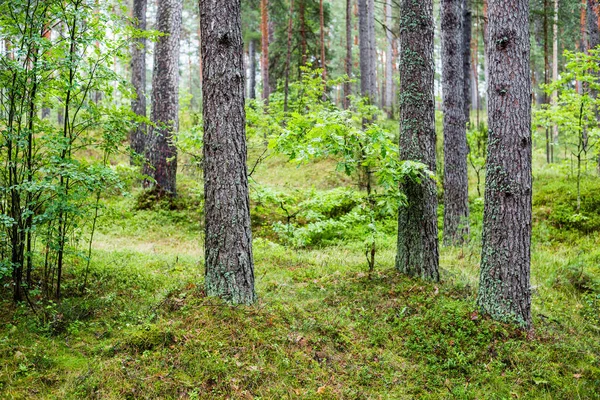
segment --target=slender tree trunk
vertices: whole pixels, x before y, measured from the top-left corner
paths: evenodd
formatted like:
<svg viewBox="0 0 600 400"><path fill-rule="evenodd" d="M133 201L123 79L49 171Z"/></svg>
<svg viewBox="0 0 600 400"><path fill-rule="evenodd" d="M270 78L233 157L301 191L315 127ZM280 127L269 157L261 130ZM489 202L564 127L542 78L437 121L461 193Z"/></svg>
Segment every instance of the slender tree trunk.
<svg viewBox="0 0 600 400"><path fill-rule="evenodd" d="M554 0L554 7L553 30L553 54L552 77L553 82L558 81L558 61L559 57L558 52L559 51L558 44L558 22L559 0ZM552 136L551 157L551 161L554 162L554 148L558 146L558 126L556 123L553 127ZM558 92L553 90L551 101L553 106L556 106L558 102Z"/></svg>
<svg viewBox="0 0 600 400"><path fill-rule="evenodd" d="M350 79L352 76L352 49L353 45L352 40L352 0L346 0L346 49L345 70L346 74ZM350 105L350 100L349 98L352 92L351 84L348 80L344 84L344 99L343 103L344 109L348 109Z"/></svg>
<svg viewBox="0 0 600 400"><path fill-rule="evenodd" d="M441 0L442 70L443 114L444 144L444 244L449 245L462 244L468 236L469 228L468 180L467 165L467 154L464 82L464 55L463 46L464 40L462 20L463 16L462 9L463 0Z"/></svg>
<svg viewBox="0 0 600 400"><path fill-rule="evenodd" d="M470 126L471 117L470 119L472 105L471 100L471 94L472 90L471 83L471 50L472 28L472 19L471 0L463 0L462 8L463 22L463 28L462 32L463 36L462 46L463 56L463 76L464 84L463 91L465 123Z"/></svg>
<svg viewBox="0 0 600 400"><path fill-rule="evenodd" d="M305 0L299 0L299 11L300 33L300 40L301 62L300 66L305 66L307 62L307 56L308 58L307 49L307 37L306 14L306 9Z"/></svg>
<svg viewBox="0 0 600 400"><path fill-rule="evenodd" d="M249 50L248 49L249 57L249 99L256 99L256 39L251 39L248 44Z"/></svg>
<svg viewBox="0 0 600 400"><path fill-rule="evenodd" d="M529 15L529 0L489 0L489 42L486 48L486 56L490 70L490 83L488 89L489 138L486 182L480 286L477 303L482 312L497 320L515 323L524 328L531 327L530 254L532 215L532 158L530 62Z"/></svg>
<svg viewBox="0 0 600 400"><path fill-rule="evenodd" d="M290 4L288 24L288 33L287 50L285 70L284 98L284 112L288 112L289 81L290 75L290 68L292 51L293 29L293 20L294 0L290 0Z"/></svg>
<svg viewBox="0 0 600 400"><path fill-rule="evenodd" d="M132 101L132 111L138 116L146 118L146 38L140 38L135 40L131 52L132 85L137 96ZM132 130L130 134L130 141L131 149L137 154L144 155L147 128L145 123L140 123L137 127ZM133 15L135 28L141 30L146 30L147 26L147 20L146 16L147 10L147 0L134 0L133 5ZM131 162L135 162L135 157L132 157Z"/></svg>
<svg viewBox="0 0 600 400"><path fill-rule="evenodd" d="M324 13L323 0L320 0L320 37L321 57L320 61L322 70L322 78L324 87L323 94L323 102L326 98L326 89L327 70L325 54L325 34Z"/></svg>
<svg viewBox="0 0 600 400"><path fill-rule="evenodd" d="M269 24L268 17L268 0L261 0L261 70L263 89L262 94L262 98L268 106L270 92L269 71L269 32L268 28Z"/></svg>
<svg viewBox="0 0 600 400"><path fill-rule="evenodd" d="M547 86L550 82L550 62L549 39L549 21L548 14L549 4L549 0L544 0L544 28L544 82ZM550 128L546 127L545 133L546 139L546 160L549 165L551 162L551 145ZM550 105L550 99L547 93L543 90L543 104Z"/></svg>
<svg viewBox="0 0 600 400"><path fill-rule="evenodd" d="M359 41L360 61L361 83L361 95L369 99L370 103L374 104L376 100L376 62L377 58L376 53L376 49L374 46L374 27L373 0L358 0L359 16Z"/></svg>
<svg viewBox="0 0 600 400"><path fill-rule="evenodd" d="M147 161L144 165L144 172L154 180L145 182L145 187L154 187L161 195L176 196L177 151L173 141L173 136L178 130L179 92L179 56L182 15L182 0L161 0L158 5L157 18L157 30L166 34L160 37L155 45L154 56L153 82L151 119L156 126L150 126L145 149Z"/></svg>
<svg viewBox="0 0 600 400"><path fill-rule="evenodd" d="M386 0L385 7L385 25L387 45L387 50L385 56L386 60L385 67L384 103L384 108L387 113L389 118L393 117L394 100L393 97L393 41L394 39L392 31L392 0Z"/></svg>
<svg viewBox="0 0 600 400"><path fill-rule="evenodd" d="M597 0L587 0L587 23L588 45L590 49L595 49L600 43L599 20L599 5ZM598 95L598 91L592 88L591 89L591 94L595 99ZM600 119L600 110L596 109L596 120ZM598 172L600 175L600 154L597 161L598 165Z"/></svg>
<svg viewBox="0 0 600 400"><path fill-rule="evenodd" d="M400 159L424 162L432 172L436 171L435 103L434 96L434 35L433 0L424 0L417 2L413 0L401 0L401 15L405 16L400 23L400 112ZM407 196L408 205L399 209L398 250L396 261L396 268L403 273L434 281L439 281L439 259L437 213L437 194L436 183L431 179L425 177L420 184L413 182L406 182L401 188Z"/></svg>
<svg viewBox="0 0 600 400"><path fill-rule="evenodd" d="M204 126L205 230L205 269L205 287L207 295L221 298L233 304L250 304L256 301L254 286L254 274L247 171L247 156L245 128L243 47L241 27L241 0L200 0L203 42L202 47L202 57L204 61L203 110Z"/></svg>

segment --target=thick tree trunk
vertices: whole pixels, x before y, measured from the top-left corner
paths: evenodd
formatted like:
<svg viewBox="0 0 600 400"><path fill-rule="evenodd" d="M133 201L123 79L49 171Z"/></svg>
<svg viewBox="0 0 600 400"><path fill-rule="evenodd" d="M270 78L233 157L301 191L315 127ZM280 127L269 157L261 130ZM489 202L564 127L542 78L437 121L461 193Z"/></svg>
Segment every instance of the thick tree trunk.
<svg viewBox="0 0 600 400"><path fill-rule="evenodd" d="M262 98L268 106L270 92L269 71L269 32L268 25L269 27L268 14L268 0L261 0L261 69L262 83L263 87L262 94Z"/></svg>
<svg viewBox="0 0 600 400"><path fill-rule="evenodd" d="M432 172L436 171L436 146L434 84L434 37L433 0L425 0L417 2L413 0L401 0L401 12L400 35L400 116L400 159L424 162ZM407 196L408 205L399 209L398 248L396 268L405 274L435 281L439 280L439 260L437 214L437 194L436 183L431 179L425 177L421 183L407 182L401 188Z"/></svg>
<svg viewBox="0 0 600 400"><path fill-rule="evenodd" d="M346 74L350 79L352 75L352 49L353 45L352 38L352 0L346 0L346 47L345 70ZM343 103L344 109L348 109L350 105L350 101L349 97L352 91L351 85L352 84L348 81L344 83L344 99Z"/></svg>
<svg viewBox="0 0 600 400"><path fill-rule="evenodd" d="M240 0L200 0L202 27L202 57L204 62L203 109L204 126L205 230L205 259L206 264L205 287L207 295L219 297L233 304L250 304L256 301L250 219L245 128L243 47L241 28L241 9Z"/></svg>
<svg viewBox="0 0 600 400"><path fill-rule="evenodd" d="M146 118L146 38L140 38L135 40L131 52L132 85L136 94L136 98L132 100L132 110L136 115ZM143 155L145 150L146 133L147 129L146 124L140 123L137 127L132 130L130 134L130 142L131 148L136 154ZM134 0L133 5L133 16L136 29L142 30L146 30L147 26L147 20L146 16L147 8L147 0ZM135 157L132 157L131 162L135 162Z"/></svg>
<svg viewBox="0 0 600 400"><path fill-rule="evenodd" d="M471 120L470 118L472 105L471 98L472 88L471 81L472 83L471 70L471 50L472 28L472 17L471 0L463 0L463 40L462 44L463 58L463 73L464 85L463 89L464 93L463 97L464 99L464 111L466 123L469 125Z"/></svg>
<svg viewBox="0 0 600 400"><path fill-rule="evenodd" d="M467 161L466 122L464 104L465 100L464 81L464 63L462 13L462 6L463 0L441 0L442 68L443 116L444 144L444 244L449 245L461 244L468 238L469 226L468 182Z"/></svg>
<svg viewBox="0 0 600 400"><path fill-rule="evenodd" d="M162 195L176 196L177 151L173 141L173 135L178 130L179 90L179 56L182 15L182 0L161 0L158 5L157 18L157 30L167 34L160 37L155 45L151 119L156 126L149 127L145 149L147 161L144 166L144 172L155 181L145 181L145 187L153 187Z"/></svg>
<svg viewBox="0 0 600 400"><path fill-rule="evenodd" d="M359 20L359 40L360 62L361 84L361 95L369 99L372 104L375 104L377 90L376 73L376 62L377 58L374 37L375 39L374 26L374 0L358 0Z"/></svg>
<svg viewBox="0 0 600 400"><path fill-rule="evenodd" d="M394 39L392 31L392 0L386 0L385 7L385 25L387 45L385 69L384 101L383 103L384 108L387 113L389 118L393 118L393 108L394 104L393 93L393 41Z"/></svg>
<svg viewBox="0 0 600 400"><path fill-rule="evenodd" d="M251 39L248 45L249 49L248 54L249 52L249 99L256 99L256 39Z"/></svg>
<svg viewBox="0 0 600 400"><path fill-rule="evenodd" d="M489 44L486 48L486 56L490 70L490 83L488 89L489 138L486 183L480 286L477 303L481 311L498 320L515 323L524 328L531 327L530 252L532 217L532 151L531 114L530 50L528 15L528 0L489 0Z"/></svg>

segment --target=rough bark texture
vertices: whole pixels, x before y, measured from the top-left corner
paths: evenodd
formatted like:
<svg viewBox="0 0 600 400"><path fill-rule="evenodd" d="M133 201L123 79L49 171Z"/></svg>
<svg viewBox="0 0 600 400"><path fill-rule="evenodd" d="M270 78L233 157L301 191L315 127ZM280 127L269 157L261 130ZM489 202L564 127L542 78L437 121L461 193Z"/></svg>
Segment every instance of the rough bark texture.
<svg viewBox="0 0 600 400"><path fill-rule="evenodd" d="M444 244L449 245L455 245L463 243L468 236L469 218L468 188L466 125L464 104L465 100L464 83L464 63L462 15L462 6L463 0L441 0L442 70L443 114L444 149Z"/></svg>
<svg viewBox="0 0 600 400"><path fill-rule="evenodd" d="M177 151L173 141L173 134L178 130L179 88L179 54L182 17L182 0L162 0L158 3L157 20L157 30L166 34L160 37L155 45L151 118L156 127L149 127L145 149L147 161L144 166L144 172L153 178L155 182L146 181L146 187L154 187L160 194L176 196Z"/></svg>
<svg viewBox="0 0 600 400"><path fill-rule="evenodd" d="M346 0L346 49L345 70L346 74L349 78L352 77L352 49L353 45L352 40L352 0ZM344 98L343 105L345 109L349 108L350 104L349 96L350 96L352 91L351 82L348 81L344 83Z"/></svg>
<svg viewBox="0 0 600 400"><path fill-rule="evenodd" d="M322 77L325 85L327 75L326 56L325 34L324 13L324 9L323 0L320 0L319 17L320 15L320 46L321 50L320 65L322 69ZM325 91L324 93L324 100L325 98Z"/></svg>
<svg viewBox="0 0 600 400"><path fill-rule="evenodd" d="M433 0L401 0L400 39L400 120L400 156L402 160L413 160L425 163L431 171L435 172L436 162L435 106L434 97L434 35ZM401 187L407 197L408 205L399 209L398 250L396 261L396 268L405 274L435 281L439 280L439 260L437 214L438 205L436 183L425 177L421 184L408 182Z"/></svg>
<svg viewBox="0 0 600 400"><path fill-rule="evenodd" d="M587 22L588 44L590 49L596 48L600 43L600 36L598 24L598 16L599 6L597 0L587 0Z"/></svg>
<svg viewBox="0 0 600 400"><path fill-rule="evenodd" d="M466 123L470 125L470 113L472 106L472 88L471 65L471 51L472 29L472 15L471 0L463 0L463 32L462 30L463 38L462 46L463 56L463 75L464 85L463 89L464 95L464 111Z"/></svg>
<svg viewBox="0 0 600 400"><path fill-rule="evenodd" d="M376 78L376 59L377 61L376 51L374 25L374 0L358 0L359 22L359 42L360 62L361 84L361 96L368 97L371 103L374 103L376 99L376 89L377 85Z"/></svg>
<svg viewBox="0 0 600 400"><path fill-rule="evenodd" d="M132 85L136 93L136 98L132 100L132 110L136 115L146 118L146 38L139 38L134 43L132 47L131 62ZM137 154L144 155L147 125L142 123L130 132L130 141L131 149ZM142 30L146 30L147 26L147 20L146 16L147 6L147 0L134 0L133 5L133 16L136 29Z"/></svg>
<svg viewBox="0 0 600 400"><path fill-rule="evenodd" d="M393 39L394 41L392 30L392 0L386 0L385 7L385 25L387 45L386 53L385 74L384 100L383 105L385 110L390 118L393 116L393 108L394 104L393 93Z"/></svg>
<svg viewBox="0 0 600 400"><path fill-rule="evenodd" d="M261 0L261 72L263 89L262 92L262 98L267 105L268 103L270 93L269 70L269 32L268 25L269 27L268 14L268 0Z"/></svg>
<svg viewBox="0 0 600 400"><path fill-rule="evenodd" d="M486 182L482 254L478 305L482 311L497 320L516 323L526 329L531 325L530 258L532 195L531 85L529 72L530 58L530 46L528 26L528 0L489 0L489 41L486 52L489 67L488 104L489 126L488 159Z"/></svg>
<svg viewBox="0 0 600 400"><path fill-rule="evenodd" d="M249 97L251 99L256 99L256 39L251 39L248 46L249 48Z"/></svg>
<svg viewBox="0 0 600 400"><path fill-rule="evenodd" d="M233 304L250 304L256 301L250 220L245 129L243 46L241 30L241 11L240 0L200 0L202 28L202 56L204 63L203 107L204 133L205 221L205 259L206 265L205 286L207 295L219 297Z"/></svg>

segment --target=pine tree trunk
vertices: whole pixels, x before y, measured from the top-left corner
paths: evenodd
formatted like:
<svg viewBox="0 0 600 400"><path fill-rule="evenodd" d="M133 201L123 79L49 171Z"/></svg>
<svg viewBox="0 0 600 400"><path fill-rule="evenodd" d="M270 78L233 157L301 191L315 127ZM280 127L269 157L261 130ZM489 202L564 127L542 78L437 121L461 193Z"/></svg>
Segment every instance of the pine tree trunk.
<svg viewBox="0 0 600 400"><path fill-rule="evenodd" d="M550 64L549 41L549 23L548 14L549 4L549 0L544 0L544 46L544 82L547 86L550 82ZM549 165L551 162L551 144L550 129L546 127L545 137L546 135L546 160ZM550 98L547 93L543 90L543 96L542 103L549 105L550 103Z"/></svg>
<svg viewBox="0 0 600 400"><path fill-rule="evenodd" d="M251 39L248 46L249 48L249 97L251 99L256 99L256 39Z"/></svg>
<svg viewBox="0 0 600 400"><path fill-rule="evenodd" d="M558 80L558 63L559 57L558 50L559 52L558 39L558 22L559 0L554 0L554 7L553 30L553 52L552 75L552 81L554 82ZM551 161L555 163L554 154L554 149L557 148L558 150L558 135L559 133L557 124L554 124L552 132L552 145L550 150L551 157ZM558 93L556 90L552 92L551 102L553 106L557 105L558 101Z"/></svg>
<svg viewBox="0 0 600 400"><path fill-rule="evenodd" d="M464 40L462 20L462 6L463 0L441 0L442 70L443 114L444 148L444 244L449 245L455 245L462 244L468 236L469 209L468 198L467 146L466 135L464 76L464 55L463 46Z"/></svg>
<svg viewBox="0 0 600 400"><path fill-rule="evenodd" d="M146 118L146 38L138 38L132 46L131 57L132 85L136 94L136 98L132 100L132 110L136 115ZM131 149L137 154L144 155L147 126L141 122L137 127L132 130L130 134L130 141ZM147 26L147 17L146 19L147 4L147 0L134 0L133 5L133 16L136 29L142 30L146 30ZM136 158L132 158L131 160L132 164Z"/></svg>
<svg viewBox="0 0 600 400"><path fill-rule="evenodd" d="M269 23L268 18L268 0L261 0L261 72L263 89L262 94L262 98L268 106L270 92L269 71L269 32L268 27Z"/></svg>
<svg viewBox="0 0 600 400"><path fill-rule="evenodd" d="M151 119L156 126L149 127L145 149L147 161L144 166L144 173L153 178L154 182L148 181L144 182L146 187L152 187L161 195L176 196L177 151L173 141L173 136L178 129L179 91L179 56L182 15L182 0L161 0L158 5L157 18L157 30L166 34L160 37L155 45L154 56L153 82Z"/></svg>
<svg viewBox="0 0 600 400"><path fill-rule="evenodd" d="M532 220L532 148L531 115L530 50L528 15L528 0L489 0L489 44L486 49L490 78L488 94L489 135L481 268L479 296L477 301L481 311L497 320L515 323L524 328L531 327L530 251Z"/></svg>
<svg viewBox="0 0 600 400"><path fill-rule="evenodd" d="M385 7L385 25L387 45L385 70L384 101L383 107L387 113L389 118L393 118L393 107L394 103L393 94L393 87L394 83L393 78L393 40L394 40L392 32L392 0L386 0Z"/></svg>
<svg viewBox="0 0 600 400"><path fill-rule="evenodd" d="M375 39L374 26L374 5L373 0L358 0L359 18L359 41L360 61L361 83L361 95L369 99L372 105L376 99L376 63L377 57L374 39Z"/></svg>
<svg viewBox="0 0 600 400"><path fill-rule="evenodd" d="M204 131L205 223L205 258L206 262L205 287L207 295L219 297L233 304L250 304L256 301L250 220L245 129L243 47L241 27L241 0L201 0L200 5L203 37L202 56L204 63L203 107Z"/></svg>
<svg viewBox="0 0 600 400"><path fill-rule="evenodd" d="M320 62L322 70L322 76L324 88L323 97L324 101L326 97L326 88L327 70L325 54L325 34L324 17L324 13L323 0L320 0L320 38L321 56Z"/></svg>
<svg viewBox="0 0 600 400"><path fill-rule="evenodd" d="M436 171L436 146L434 84L434 37L433 0L424 0L417 2L413 0L401 0L401 7L400 38L400 123L400 159L424 162L432 172ZM408 205L399 209L398 248L396 268L406 274L434 281L439 281L439 259L437 213L437 193L436 184L432 179L424 178L421 184L406 182L401 188L407 197Z"/></svg>
<svg viewBox="0 0 600 400"><path fill-rule="evenodd" d="M299 0L299 12L300 34L300 41L301 61L300 66L305 66L307 62L307 58L308 56L307 51L308 47L307 40L306 12L305 0Z"/></svg>
<svg viewBox="0 0 600 400"><path fill-rule="evenodd" d="M345 70L346 74L350 79L352 76L352 49L353 45L352 38L352 0L346 0L346 47ZM344 83L344 99L343 103L344 109L348 109L350 105L350 101L349 97L352 93L351 82L348 81Z"/></svg>
<svg viewBox="0 0 600 400"><path fill-rule="evenodd" d="M291 57L292 53L293 29L293 18L294 4L294 0L290 0L290 4L288 22L288 28L287 49L285 71L284 96L284 112L287 113L288 109L289 85L290 75Z"/></svg>
<svg viewBox="0 0 600 400"><path fill-rule="evenodd" d="M471 62L471 50L472 28L472 17L471 0L463 0L463 40L462 44L463 52L463 70L464 88L463 86L464 94L464 112L466 124L470 125L470 113L472 106L471 97L472 93Z"/></svg>

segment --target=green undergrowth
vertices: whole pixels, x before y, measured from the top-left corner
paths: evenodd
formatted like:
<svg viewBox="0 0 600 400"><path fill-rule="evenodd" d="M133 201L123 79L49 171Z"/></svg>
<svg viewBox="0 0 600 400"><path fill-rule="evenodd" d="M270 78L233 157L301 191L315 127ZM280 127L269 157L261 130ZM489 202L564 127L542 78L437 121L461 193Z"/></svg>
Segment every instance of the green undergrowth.
<svg viewBox="0 0 600 400"><path fill-rule="evenodd" d="M540 173L535 179L532 277L534 332L525 333L477 314L476 304L483 201L472 197L472 242L462 248L441 248L442 283L433 284L403 277L393 269L395 253L395 216L380 215L376 272L369 279L361 236L364 222L343 222L356 206L359 194L350 189L334 189L327 160L292 170L300 176L314 176L316 184L290 187L283 177L273 178L271 167L281 161L274 158L258 168L253 185L260 185L263 197L252 194L252 204L258 304L251 307L229 307L203 294L202 193L197 176L182 175L179 200L140 208L145 195L138 193L111 199L101 213L86 290L68 283L84 273L85 262L68 265L64 302L39 305L34 312L25 305L0 304L0 398L63 399L98 398L277 399L286 398L319 399L481 399L600 399L600 232L561 225L553 217L560 204L571 204L570 184ZM294 242L276 228L287 228L287 216L298 211L289 224L312 241ZM310 228L313 223L332 220L340 223L329 231ZM590 178L585 185L593 195L597 182ZM592 218L594 210L583 208Z"/></svg>

